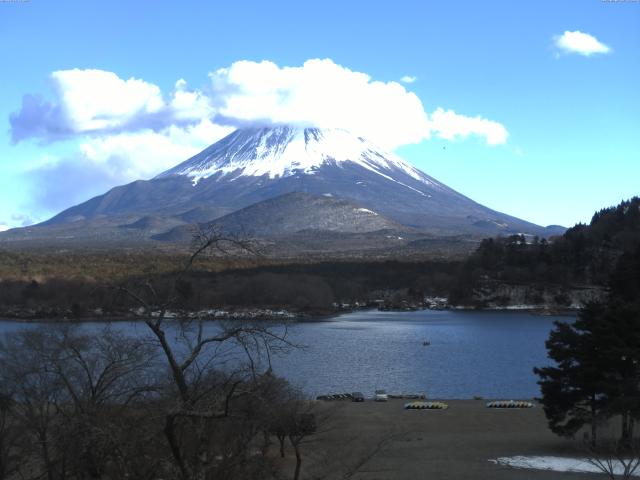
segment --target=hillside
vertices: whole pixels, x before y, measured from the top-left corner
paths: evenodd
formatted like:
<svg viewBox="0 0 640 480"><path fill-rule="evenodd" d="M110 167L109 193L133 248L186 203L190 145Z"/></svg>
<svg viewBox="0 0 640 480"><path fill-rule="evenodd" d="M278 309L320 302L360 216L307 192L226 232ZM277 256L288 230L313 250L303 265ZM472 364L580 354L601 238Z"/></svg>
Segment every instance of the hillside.
<svg viewBox="0 0 640 480"><path fill-rule="evenodd" d="M635 197L616 206L603 209L595 213L589 225L579 224L569 229L561 236L553 238L549 241L537 238L529 239L519 235L483 240L478 248L462 266L456 287L452 293L452 301L459 304L473 304L477 305L527 303L555 303L561 306L567 306L578 300L582 301L593 295L598 296L606 289L610 277L622 255L634 253L640 247L640 198ZM575 298L578 289L585 293L582 299Z"/></svg>

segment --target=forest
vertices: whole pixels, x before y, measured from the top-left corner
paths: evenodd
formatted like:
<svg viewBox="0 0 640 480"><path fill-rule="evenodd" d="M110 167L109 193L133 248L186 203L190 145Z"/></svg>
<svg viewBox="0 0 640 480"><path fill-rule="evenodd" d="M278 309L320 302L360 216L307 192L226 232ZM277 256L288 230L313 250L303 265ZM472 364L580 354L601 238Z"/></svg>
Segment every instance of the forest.
<svg viewBox="0 0 640 480"><path fill-rule="evenodd" d="M190 311L215 308L275 308L321 316L335 311L336 305L378 305L383 302L393 308L402 305L421 306L425 297L448 297L451 304L485 309L488 305L483 299L506 285L526 288L534 303L550 302L558 306L570 306L570 289L586 287L605 291L616 262L623 254L633 252L640 243L640 199L636 197L595 213L589 225L579 224L567 230L564 235L547 239L517 235L485 239L466 260L452 259L340 260L276 259L247 254L202 256L181 282L182 297L178 308ZM96 315L112 317L127 316L135 305L118 291L117 286L146 279L161 290L171 285L176 274L188 257L186 253L166 252L28 252L0 251L0 315L7 317L45 318L89 318ZM543 298L539 291L553 291L551 298Z"/></svg>
<svg viewBox="0 0 640 480"><path fill-rule="evenodd" d="M549 239L529 238L522 235L484 239L476 250L460 267L449 298L452 303L471 304L477 301L476 293L484 288L493 289L497 284L525 285L531 288L554 288L559 292L573 287L586 285L606 288L617 261L623 254L634 252L640 245L640 198L635 197L616 206L603 209L594 214L589 224L578 224L568 230L561 236Z"/></svg>

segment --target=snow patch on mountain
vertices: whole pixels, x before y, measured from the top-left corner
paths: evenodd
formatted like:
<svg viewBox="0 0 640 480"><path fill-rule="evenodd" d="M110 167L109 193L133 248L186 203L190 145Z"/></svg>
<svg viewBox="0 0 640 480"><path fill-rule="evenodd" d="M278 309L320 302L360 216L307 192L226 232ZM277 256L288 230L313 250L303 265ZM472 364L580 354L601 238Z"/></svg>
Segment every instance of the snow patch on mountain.
<svg viewBox="0 0 640 480"><path fill-rule="evenodd" d="M213 175L232 176L226 180L231 180L244 176L254 176L258 177L266 175L270 178L285 177L301 173L309 175L315 174L320 167L327 165L341 166L346 162L351 162L424 195L424 193L393 178L395 173L401 172L422 183L437 188L443 188L442 186L396 155L382 150L366 140L341 129L298 128L286 126L282 127L239 129L192 158L159 175L158 178L173 175L183 175L191 178L194 184Z"/></svg>
<svg viewBox="0 0 640 480"><path fill-rule="evenodd" d="M377 213L371 210L364 208L357 208L357 211L360 212L369 214L374 215L378 215Z"/></svg>

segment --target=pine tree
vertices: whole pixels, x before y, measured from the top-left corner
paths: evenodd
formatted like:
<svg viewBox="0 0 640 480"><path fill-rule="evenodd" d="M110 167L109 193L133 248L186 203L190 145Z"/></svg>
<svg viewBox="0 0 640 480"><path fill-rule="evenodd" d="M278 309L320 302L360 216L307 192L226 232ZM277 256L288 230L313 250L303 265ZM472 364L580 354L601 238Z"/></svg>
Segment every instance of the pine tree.
<svg viewBox="0 0 640 480"><path fill-rule="evenodd" d="M542 401L551 431L563 436L572 436L585 425L591 425L591 442L595 445L597 423L618 416L621 421L621 442L625 445L630 445L633 439L634 423L640 419L640 248L621 256L611 276L609 295L605 301L585 305L574 324L557 323L546 344L549 357L556 362L556 366L533 369L540 378Z"/></svg>
<svg viewBox="0 0 640 480"><path fill-rule="evenodd" d="M640 419L640 312L634 304L613 302L609 304L600 323L594 333L603 342L606 362L601 368L606 378L605 385L607 399L606 412L608 417L619 416L621 420L621 440L625 445L629 445L633 438L633 429L635 421Z"/></svg>
<svg viewBox="0 0 640 480"><path fill-rule="evenodd" d="M570 437L586 425L591 426L591 441L594 446L597 438L597 425L605 409L607 399L605 384L606 378L601 369L603 358L603 349L591 332L593 326L601 316L604 306L598 303L591 303L582 310L578 319L572 324L555 321L555 327L546 343L549 356L557 365L534 369L534 373L539 374L542 394L541 400L551 430L561 436Z"/></svg>

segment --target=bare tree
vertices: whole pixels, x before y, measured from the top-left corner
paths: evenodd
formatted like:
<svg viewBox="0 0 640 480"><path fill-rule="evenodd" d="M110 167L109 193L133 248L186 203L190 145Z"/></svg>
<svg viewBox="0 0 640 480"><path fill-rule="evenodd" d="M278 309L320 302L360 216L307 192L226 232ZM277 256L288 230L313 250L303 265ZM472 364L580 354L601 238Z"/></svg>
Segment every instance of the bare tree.
<svg viewBox="0 0 640 480"><path fill-rule="evenodd" d="M39 470L49 479L80 478L99 478L118 465L123 473L129 473L126 466L137 461L129 448L141 436L123 437L122 418L136 411L135 402L146 400L157 391L148 362L153 358L151 349L142 340L128 337L107 327L88 335L71 326L52 326L44 328L23 330L6 336L0 346L0 368L3 386L12 388L11 423L23 432L21 456L39 461L25 462L34 473Z"/></svg>
<svg viewBox="0 0 640 480"><path fill-rule="evenodd" d="M67 393L67 404L59 410L64 419L64 427L59 430L58 438L64 436L60 442L71 447L73 455L68 464L78 478L88 474L97 478L117 466L122 473L128 472L130 464L137 463L130 450L140 451L134 442L143 440L140 434L125 439L121 433L126 429L121 420L127 416L131 418L141 403L147 404L157 393L158 389L154 366L155 349L142 339L129 337L111 327L104 327L91 336L63 328L56 330L47 342L55 348L45 351L43 360L61 380Z"/></svg>
<svg viewBox="0 0 640 480"><path fill-rule="evenodd" d="M227 238L212 230L198 234L193 252L171 282L152 277L120 286L116 289L137 303L148 335L125 335L116 325L94 330L68 325L29 329L6 335L0 342L0 480L11 470L16 455L20 455L20 478L56 480L181 478L187 480L276 478L275 462L268 454L269 408L274 409L288 384L271 373L271 359L274 352L290 349L286 325L269 325L263 322L205 322L203 318L191 315L175 318L174 313L189 292L188 275L197 259L212 249L223 253L233 249L247 250L251 246L240 240ZM299 425L286 431L296 450L308 427ZM16 440L11 434L18 431Z"/></svg>
<svg viewBox="0 0 640 480"><path fill-rule="evenodd" d="M293 479L298 480L300 476L302 464L302 456L300 446L303 440L316 432L317 428L316 417L311 406L305 405L299 412L295 412L291 417L291 422L288 434L289 440L294 449L296 460L296 464Z"/></svg>
<svg viewBox="0 0 640 480"><path fill-rule="evenodd" d="M59 406L65 402L65 393L61 380L41 361L40 352L48 346L43 341L44 336L35 331L22 331L5 338L0 346L0 372L3 384L11 388L11 395L17 403L12 411L13 420L31 437L24 443L25 449L23 455L35 456L38 460L34 468L42 469L42 476L50 480L64 478L65 465L64 458L64 449L55 439L59 422Z"/></svg>
<svg viewBox="0 0 640 480"><path fill-rule="evenodd" d="M327 433L333 428L332 421L334 414L334 406L322 405L305 397L302 393L286 383L277 386L277 395L270 398L264 412L268 417L268 423L269 433L277 437L279 444L279 453L281 458L285 458L286 454L285 450L286 440L292 446L295 457L295 466L293 474L294 480L298 480L301 476L302 470L304 445L308 445L317 437Z"/></svg>
<svg viewBox="0 0 640 480"><path fill-rule="evenodd" d="M0 390L0 480L4 480L8 478L17 470L18 464L18 458L16 446L17 432L15 427L12 423L11 414L14 407L14 403L12 398Z"/></svg>
<svg viewBox="0 0 640 480"><path fill-rule="evenodd" d="M601 472L612 480L617 478L628 479L635 476L636 472L640 471L640 443L637 441L621 441L610 438L608 439L601 439L597 448L590 445L587 449L587 462L594 466Z"/></svg>
<svg viewBox="0 0 640 480"><path fill-rule="evenodd" d="M233 410L237 399L259 396L261 385L259 381L270 368L271 352L289 347L286 328L274 328L263 322L221 322L207 326L202 318L183 318L172 322L168 320L188 292L186 277L193 268L198 258L213 250L226 255L231 251L252 252L254 247L250 241L225 235L214 228L205 231L200 230L195 234L193 250L182 268L174 277L169 287L162 291L149 278L134 285L122 286L118 289L138 304L145 323L156 339L168 370L170 381L167 387L168 403L165 410L163 431L180 477L186 480L205 478L233 456L245 454L216 446L210 441L212 425L217 421L223 426L235 417L246 418L245 413ZM245 440L243 449L254 436L250 434ZM243 352L245 361L240 361L237 352Z"/></svg>

